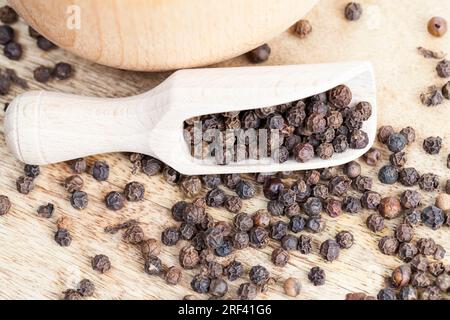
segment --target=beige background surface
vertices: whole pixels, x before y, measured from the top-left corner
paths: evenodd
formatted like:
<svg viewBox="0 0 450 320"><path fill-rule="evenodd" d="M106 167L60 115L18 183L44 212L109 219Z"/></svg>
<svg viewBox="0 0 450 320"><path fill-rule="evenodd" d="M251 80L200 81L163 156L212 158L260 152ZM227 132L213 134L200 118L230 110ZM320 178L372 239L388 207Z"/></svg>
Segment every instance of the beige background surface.
<svg viewBox="0 0 450 320"><path fill-rule="evenodd" d="M35 189L29 196L19 195L15 189L15 179L22 174L22 164L13 159L0 138L0 193L10 197L13 207L8 215L0 218L0 298L57 299L61 297L61 292L86 276L97 286L95 299L179 299L192 292L188 286L194 272L184 272L181 285L174 287L167 286L162 279L150 277L143 273L142 261L136 249L121 242L121 234L107 235L102 231L105 226L131 218L140 220L148 236L159 238L161 230L172 223L168 209L182 196L178 189L164 184L161 177L148 177L142 174L132 176L130 164L122 154L101 155L96 158L108 161L111 167L109 182L97 183L88 174L83 174L90 203L86 210L79 212L70 207L67 195L59 183L71 173L66 163L43 167ZM450 151L449 102L435 108L427 108L421 105L418 96L420 91L432 84L443 84L434 71L437 61L424 59L415 52L418 46L450 52L449 34L441 39L432 38L426 31L427 20L434 15L440 15L450 19L450 3L443 1L405 0L363 1L364 15L359 22L346 22L342 16L346 1L323 0L307 15L313 26L313 33L306 39L300 39L288 31L270 41L272 55L267 64L289 64L357 60L371 60L376 70L380 124L393 124L397 130L411 124L417 131L417 142L408 148L408 165L417 167L420 172L436 172L443 182L450 177L450 170L446 169L445 158ZM355 216L344 215L336 219L327 218L327 230L314 237L314 253L306 256L293 252L289 265L283 269L274 267L268 257L275 243L261 252L251 249L236 253L236 258L245 262L247 267L259 263L270 268L271 274L282 280L290 276L299 277L303 286L299 299L342 299L347 292L360 291L375 295L383 285L384 279L401 260L383 255L376 249L379 237L392 233L393 227L400 221L391 221L383 232L375 236L366 229L365 222L368 211ZM167 77L168 73L145 74L116 70L89 63L61 50L45 53L36 48L34 41L28 36L25 24L21 22L13 27L20 30L19 41L25 46L25 54L21 62L12 62L0 56L0 67L14 67L20 75L30 80L30 87L106 97L127 96L149 90ZM106 211L102 199L108 191L121 190L131 179L144 183L148 191L144 203L129 204L120 212ZM42 86L31 80L33 69L40 64L51 65L59 60L75 64L76 74L73 79ZM343 251L339 259L331 264L323 261L317 254L319 243L343 229L354 232L356 244L350 249ZM61 248L53 240L56 219L64 215L73 218L73 244L67 248ZM100 275L90 269L90 257L98 253L109 255L113 266L108 274ZM426 155L421 146L423 138L439 134L444 140L444 146L439 156ZM321 287L313 287L306 278L308 270L318 264L327 271L327 283ZM445 228L435 232L421 226L417 231L417 236L432 236L450 252L449 229ZM177 254L184 243L180 242L176 247L164 247L160 258L168 264L178 265ZM36 207L50 201L56 205L56 212L53 218L46 220L36 216ZM257 198L245 202L244 211L250 213L267 205L260 192ZM260 298L265 299L286 299L281 284L276 284ZM404 189L400 186L386 187L377 184L374 189L385 194L398 194ZM377 168L364 168L364 172L375 178L378 167L388 161L388 153L383 149L383 158ZM217 220L232 218L230 214L221 209L208 209ZM244 57L238 57L219 66L235 66L248 64ZM16 89L0 100L5 103L21 91ZM424 203L432 203L435 193L426 193ZM230 284L230 294L235 295L237 286L241 281ZM4 115L0 110L0 122ZM94 157L87 160L92 164Z"/></svg>

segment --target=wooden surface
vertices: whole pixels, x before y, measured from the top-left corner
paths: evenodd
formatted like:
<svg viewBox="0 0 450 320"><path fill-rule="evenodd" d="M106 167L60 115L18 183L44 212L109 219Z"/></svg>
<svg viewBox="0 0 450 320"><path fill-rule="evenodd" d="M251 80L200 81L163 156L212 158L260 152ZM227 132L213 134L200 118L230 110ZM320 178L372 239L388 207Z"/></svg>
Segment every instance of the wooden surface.
<svg viewBox="0 0 450 320"><path fill-rule="evenodd" d="M145 71L168 70L197 66L219 62L246 52L274 37L294 23L308 12L318 0L229 0L221 1L199 0L65 0L10 0L10 2L32 26L60 46L88 59L110 66L126 69Z"/></svg>
<svg viewBox="0 0 450 320"><path fill-rule="evenodd" d="M162 228L175 223L169 218L169 208L182 196L178 189L164 184L160 176L150 178L142 174L132 176L130 165L123 154L115 154L98 157L109 162L111 169L110 180L100 183L87 174L83 175L91 202L85 211L76 211L69 206L66 193L60 185L61 181L71 173L66 163L43 167L35 190L28 196L19 195L15 189L15 179L22 174L22 164L14 159L0 140L0 192L9 196L13 204L11 212L0 220L0 298L43 298L57 299L61 297L61 292L84 277L91 279L97 286L95 298L102 299L178 299L193 292L188 287L194 271L184 272L181 285L174 287L167 286L163 280L148 276L143 273L141 260L136 249L121 242L121 233L111 236L102 232L105 226L131 218L140 220L148 236L159 238ZM450 4L441 0L362 1L365 13L359 22L348 22L343 19L342 11L346 1L323 0L308 16L313 26L313 34L302 40L287 32L270 41L273 53L268 64L314 63L353 60L370 60L374 64L378 88L379 124L393 124L397 130L411 124L417 131L417 141L408 148L408 166L416 166L420 172L437 172L443 182L450 177L450 170L445 167L445 157L450 151L449 102L432 109L421 105L417 95L430 84L444 84L443 80L437 78L435 70L436 61L424 59L415 52L418 46L450 52L449 34L440 40L426 34L426 23L431 16L439 14L450 20ZM303 286L299 299L343 299L346 293L356 291L376 294L393 268L402 262L396 257L382 255L377 248L377 241L381 236L391 234L394 226L400 221L389 221L388 226L383 232L375 236L364 226L368 212L353 216L347 214L335 219L327 218L327 229L322 233L314 236L314 253L306 256L294 252L288 266L282 269L274 267L268 257L275 243L262 251L249 249L236 254L237 259L245 262L247 267L259 263L268 267L273 275L283 279L290 276L299 278ZM21 76L31 79L32 70L39 64L52 65L53 61L64 60L75 64L76 74L74 79L43 86L30 81L32 88L52 88L62 92L79 93L104 97L127 96L146 91L167 77L168 73L146 74L113 70L86 62L60 50L49 53L40 52L27 35L25 26L20 22L20 42L26 46L25 56L19 63L0 58L0 65L16 67ZM104 208L103 195L112 190L121 190L131 179L143 182L148 190L144 203L129 204L121 212L110 212ZM328 264L316 254L319 242L333 236L340 230L352 230L356 243L351 249L342 251L338 260ZM67 248L60 248L53 240L56 218L67 215L73 219L73 244ZM110 256L113 267L107 275L99 275L90 268L90 257L99 252ZM416 237L431 236L450 252L449 228L432 231L428 228L419 227ZM314 265L320 265L327 272L327 283L321 287L313 287L306 278L307 271ZM438 135L445 140L440 155L426 155L421 146L424 138ZM49 220L36 217L37 206L52 201L56 206L55 216ZM177 253L184 243L180 243L175 247L163 247L161 257L166 263L177 265ZM267 205L260 192L257 198L245 202L243 211L250 213ZM260 297L264 299L286 299L281 284L277 284ZM377 185L373 189L387 195L399 194L404 188L398 185L392 187ZM379 167L388 161L388 152L383 148L383 159L376 168L364 168L364 173L375 177ZM232 215L221 209L207 209L216 220L229 219ZM235 66L248 64L243 56L220 65ZM434 202L435 193L425 193L424 204ZM2 103L8 101L21 90L16 90L2 99ZM235 294L238 282L230 285L230 292Z"/></svg>
<svg viewBox="0 0 450 320"><path fill-rule="evenodd" d="M30 91L18 96L10 104L4 120L5 139L11 153L23 162L35 165L46 165L88 156L114 152L136 152L154 156L184 175L242 173L305 170L341 165L358 158L368 151L376 136L377 112L375 80L371 64L367 62L348 62L350 63L228 68L208 68L179 70L157 87L143 94L126 98L106 98L88 97L45 91ZM373 114L364 124L362 129L368 134L368 145L361 149L350 149L327 160L317 157L305 163L300 163L292 159L280 164L268 157L258 160L252 159L231 163L225 166L216 164L214 158L196 159L192 156L183 136L182 128L184 120L203 115L268 107L298 100L330 90L340 84L344 84L352 88L353 102L366 101L371 104ZM174 153L172 148L180 146L180 152Z"/></svg>

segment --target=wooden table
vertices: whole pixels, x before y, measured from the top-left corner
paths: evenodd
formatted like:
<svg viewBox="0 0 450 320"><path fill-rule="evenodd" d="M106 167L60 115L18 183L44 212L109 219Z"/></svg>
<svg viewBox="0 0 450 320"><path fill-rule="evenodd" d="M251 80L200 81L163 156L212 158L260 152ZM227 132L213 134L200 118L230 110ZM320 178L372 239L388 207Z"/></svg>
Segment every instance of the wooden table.
<svg viewBox="0 0 450 320"><path fill-rule="evenodd" d="M11 157L6 148L4 140L0 138L0 194L5 194L11 199L13 206L9 214L0 218L0 297L11 299L59 299L65 289L74 287L79 280L86 277L92 280L97 287L95 299L179 299L192 292L189 285L194 271L185 271L181 285L168 287L162 279L147 276L143 271L143 262L137 250L121 241L121 234L111 235L103 233L103 227L132 218L141 221L147 235L159 239L162 228L174 224L169 209L182 195L178 188L165 184L160 176L148 177L141 173L132 176L130 163L123 154L111 154L88 158L90 164L96 159L106 160L112 166L109 181L100 183L87 174L83 174L90 203L85 211L77 211L68 204L68 197L60 182L71 173L67 164L58 164L41 168L42 174L36 180L37 186L29 196L20 195L15 188L15 179L22 174L23 165ZM450 20L450 4L444 1L397 0L363 0L364 14L359 22L344 21L343 11L346 1L323 0L308 16L313 26L313 32L307 39L300 39L288 31L271 41L272 55L267 64L291 64L357 60L369 60L373 62L376 72L378 90L379 124L392 124L397 130L409 125L417 130L417 141L408 148L408 166L414 166L421 172L437 172L443 182L450 177L450 170L445 167L445 159L450 150L450 121L449 102L434 108L427 108L420 104L419 93L429 85L445 83L434 72L436 60L427 60L416 53L417 46L450 52L449 35L441 39L431 37L426 31L426 23L431 16L440 14ZM370 233L364 224L369 211L353 216L346 214L336 219L326 217L327 225L325 232L314 236L314 253L309 255L293 253L288 266L282 269L272 266L269 255L276 244L272 243L264 251L249 249L236 253L236 258L249 267L258 263L267 266L273 275L282 281L290 276L299 278L303 286L299 299L343 299L348 292L361 291L375 295L383 285L385 277L401 262L398 258L382 255L377 248L377 241L382 236L391 234L399 220L389 221L385 230L377 235ZM0 56L0 66L15 68L20 75L28 79L31 87L106 97L128 96L146 91L166 78L168 73L138 73L115 70L90 63L61 50L46 53L39 50L27 33L26 25L22 21L13 27L20 30L19 39L26 49L21 62L12 62ZM126 183L133 180L143 182L148 191L144 203L128 203L125 209L115 212L107 211L102 200L107 192L122 189ZM326 263L317 254L319 242L335 235L339 230L351 230L355 237L355 244L350 250L343 250L339 259L332 263ZM75 78L65 81L53 81L47 85L41 85L32 80L32 71L39 65L52 65L60 60L74 64L76 71ZM53 240L57 218L67 216L72 219L73 244L67 248L59 247ZM448 227L433 232L430 228L419 227L415 237L431 236L450 252L450 237ZM113 266L109 273L101 276L90 268L90 257L102 252L110 257ZM439 156L426 155L421 146L424 138L437 135L444 139L444 146ZM327 276L326 285L314 288L307 279L307 271L316 264L325 269ZM163 247L161 259L169 265L178 265L178 252L184 244L180 242L176 247ZM50 201L56 205L55 215L50 219L39 218L36 213L37 207ZM260 192L256 198L245 202L243 211L251 213L266 206L266 202ZM276 284L260 297L264 299L286 299L281 284ZM398 185L390 187L376 184L374 190L386 195L399 194L404 188ZM383 148L383 159L376 168L364 167L364 173L375 178L379 167L388 161L388 152ZM207 209L218 220L230 220L231 214L222 209ZM221 66L236 66L249 64L243 56L221 64ZM437 193L425 193L424 204L432 204ZM7 96L1 97L1 102L9 101L22 90L15 89ZM230 284L230 292L234 295L240 281ZM5 116L0 110L0 121Z"/></svg>

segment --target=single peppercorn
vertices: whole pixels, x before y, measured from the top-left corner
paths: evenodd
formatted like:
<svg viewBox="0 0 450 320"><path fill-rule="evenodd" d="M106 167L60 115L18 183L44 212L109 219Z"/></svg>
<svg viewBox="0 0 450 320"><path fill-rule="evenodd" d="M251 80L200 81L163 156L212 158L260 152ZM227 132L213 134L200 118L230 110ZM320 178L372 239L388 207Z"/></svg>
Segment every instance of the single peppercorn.
<svg viewBox="0 0 450 320"><path fill-rule="evenodd" d="M386 255L394 255L397 251L399 246L399 242L398 241L395 237L389 236L384 236L379 240L378 245L379 248L382 253Z"/></svg>
<svg viewBox="0 0 450 320"><path fill-rule="evenodd" d="M362 196L361 199L361 206L367 209L376 210L378 207L381 201L381 196L379 193L372 191L365 191Z"/></svg>
<svg viewBox="0 0 450 320"><path fill-rule="evenodd" d="M386 126L381 126L378 130L378 132L377 137L380 142L384 144L387 143L388 139L389 138L391 134L395 133L395 132L392 126L388 125Z"/></svg>
<svg viewBox="0 0 450 320"><path fill-rule="evenodd" d="M338 242L339 247L343 249L347 249L351 247L353 245L354 241L354 239L353 234L348 231L341 231L335 236L337 244Z"/></svg>
<svg viewBox="0 0 450 320"><path fill-rule="evenodd" d="M314 285L315 286L320 286L325 284L326 277L325 272L324 270L317 266L312 268L311 268L308 274L308 278Z"/></svg>
<svg viewBox="0 0 450 320"><path fill-rule="evenodd" d="M404 166L406 164L407 160L406 153L404 152L397 152L399 153L394 153L390 155L389 159L391 164L396 167L400 168Z"/></svg>
<svg viewBox="0 0 450 320"><path fill-rule="evenodd" d="M163 266L161 260L157 257L153 256L149 256L146 260L144 266L144 271L149 275L161 275L163 272Z"/></svg>
<svg viewBox="0 0 450 320"><path fill-rule="evenodd" d="M399 258L406 262L408 262L410 261L417 255L418 251L417 246L410 242L404 242L400 244L398 248L398 254Z"/></svg>
<svg viewBox="0 0 450 320"><path fill-rule="evenodd" d="M70 193L76 192L77 191L81 191L82 188L84 184L84 181L81 176L77 175L73 175L65 179L63 185L64 189Z"/></svg>
<svg viewBox="0 0 450 320"><path fill-rule="evenodd" d="M438 76L442 78L448 78L450 75L450 61L445 59L444 59L437 64L436 69Z"/></svg>
<svg viewBox="0 0 450 320"><path fill-rule="evenodd" d="M205 197L206 201L206 204L211 207L219 207L223 205L225 201L226 197L226 195L222 190L218 188L214 188L209 191L208 192Z"/></svg>
<svg viewBox="0 0 450 320"><path fill-rule="evenodd" d="M445 219L445 215L442 210L438 207L434 206L430 206L428 207L427 207L423 210L421 215L421 219L424 223L426 225L435 230L439 228L444 223ZM448 217L447 219L447 225L448 223Z"/></svg>
<svg viewBox="0 0 450 320"><path fill-rule="evenodd" d="M382 198L378 208L379 213L385 218L388 219L392 219L397 217L401 212L401 205L400 200L396 197L384 197L386 198Z"/></svg>
<svg viewBox="0 0 450 320"><path fill-rule="evenodd" d="M14 29L9 26L5 25L1 25L3 26L0 26L0 43L1 45L5 45L10 42L13 41L15 34Z"/></svg>
<svg viewBox="0 0 450 320"><path fill-rule="evenodd" d="M300 253L304 254L308 254L311 252L312 248L312 238L306 235L301 235L298 239L298 244L297 248Z"/></svg>
<svg viewBox="0 0 450 320"><path fill-rule="evenodd" d="M244 267L241 262L234 260L228 264L224 269L224 273L227 277L229 281L234 281L243 276L244 272L245 272Z"/></svg>
<svg viewBox="0 0 450 320"><path fill-rule="evenodd" d="M376 166L381 157L381 153L378 149L374 148L371 148L364 156L366 164L370 165L371 166Z"/></svg>
<svg viewBox="0 0 450 320"><path fill-rule="evenodd" d="M409 126L404 128L400 131L400 135L401 134L406 138L407 144L410 144L414 142L416 138L415 129Z"/></svg>
<svg viewBox="0 0 450 320"><path fill-rule="evenodd" d="M439 153L442 146L442 138L440 137L429 137L425 139L423 143L423 149L429 154L434 155L432 154L437 154Z"/></svg>
<svg viewBox="0 0 450 320"><path fill-rule="evenodd" d="M179 230L175 227L169 227L164 230L163 231L161 235L161 241L164 245L169 246L173 246L177 244L179 240L180 236Z"/></svg>
<svg viewBox="0 0 450 320"><path fill-rule="evenodd" d="M88 279L84 279L80 281L77 287L77 291L81 296L85 297L89 297L93 296L95 291L95 286L93 282Z"/></svg>
<svg viewBox="0 0 450 320"><path fill-rule="evenodd" d="M416 185L420 178L420 175L416 169L414 168L404 168L400 170L399 174L399 178L398 178L401 184L405 186L411 186Z"/></svg>
<svg viewBox="0 0 450 320"><path fill-rule="evenodd" d="M70 200L72 207L78 210L82 210L86 208L88 204L88 194L82 191L76 191L72 193Z"/></svg>
<svg viewBox="0 0 450 320"><path fill-rule="evenodd" d="M69 231L69 230L62 228L58 228L54 236L55 241L61 246L64 247L69 247L72 241L72 237Z"/></svg>
<svg viewBox="0 0 450 320"><path fill-rule="evenodd" d="M268 44L264 44L260 46L247 53L247 56L251 63L260 63L264 62L268 60L271 53L271 49Z"/></svg>
<svg viewBox="0 0 450 320"><path fill-rule="evenodd" d="M6 215L9 211L11 207L11 203L8 197L4 195L0 195L0 216Z"/></svg>
<svg viewBox="0 0 450 320"><path fill-rule="evenodd" d="M94 256L91 261L91 263L93 270L97 271L103 274L104 273L111 269L111 263L109 257L105 256L107 255L100 254L95 256Z"/></svg>
<svg viewBox="0 0 450 320"><path fill-rule="evenodd" d="M290 277L284 282L283 286L285 294L291 297L296 297L300 294L301 288L301 284L299 280L295 278Z"/></svg>
<svg viewBox="0 0 450 320"><path fill-rule="evenodd" d="M174 266L172 266L165 272L164 277L166 281L169 285L176 285L180 282L182 277L182 273L180 269Z"/></svg>
<svg viewBox="0 0 450 320"><path fill-rule="evenodd" d="M343 211L354 214L354 213L358 213L360 211L362 207L360 199L352 196L347 196L343 199L342 206Z"/></svg>
<svg viewBox="0 0 450 320"><path fill-rule="evenodd" d="M144 198L145 193L145 189L144 185L138 182L133 181L127 184L124 189L124 195L128 201L133 202L142 201Z"/></svg>
<svg viewBox="0 0 450 320"><path fill-rule="evenodd" d="M34 180L32 177L22 176L16 180L16 186L17 190L19 193L27 195L28 194L34 189Z"/></svg>
<svg viewBox="0 0 450 320"><path fill-rule="evenodd" d="M39 216L45 218L51 218L54 212L54 206L52 203L48 203L48 204L40 206L37 211L37 212Z"/></svg>
<svg viewBox="0 0 450 320"><path fill-rule="evenodd" d="M265 284L268 280L269 278L269 274L268 270L264 267L260 265L255 265L257 266L253 266L250 270L249 275L251 282L255 284L256 285L261 285Z"/></svg>
<svg viewBox="0 0 450 320"><path fill-rule="evenodd" d="M241 300L251 300L255 299L258 293L258 290L256 286L252 283L242 283L239 287L237 291L238 298Z"/></svg>
<svg viewBox="0 0 450 320"><path fill-rule="evenodd" d="M22 56L23 52L22 46L19 43L12 41L11 41L4 46L4 54L8 59L17 61L18 59L19 61Z"/></svg>
<svg viewBox="0 0 450 320"><path fill-rule="evenodd" d="M398 241L401 242L409 242L413 239L414 235L414 229L409 224L403 223L399 225L398 225L395 230L395 235Z"/></svg>
<svg viewBox="0 0 450 320"><path fill-rule="evenodd" d="M377 297L378 300L397 300L396 292L393 289L389 288L385 288L383 289L382 289L378 292Z"/></svg>
<svg viewBox="0 0 450 320"><path fill-rule="evenodd" d="M86 160L82 158L77 158L79 159L72 160L70 163L70 167L75 172L73 173L80 174L86 171L87 167L87 165Z"/></svg>
<svg viewBox="0 0 450 320"><path fill-rule="evenodd" d="M401 205L406 209L413 209L417 207L421 204L422 198L421 194L417 191L413 190L406 190L401 194L400 199Z"/></svg>
<svg viewBox="0 0 450 320"><path fill-rule="evenodd" d="M324 259L331 262L335 260L339 257L340 250L340 246L339 245L336 241L332 239L328 239L321 244L320 249L320 253Z"/></svg>
<svg viewBox="0 0 450 320"><path fill-rule="evenodd" d="M299 20L295 26L295 31L296 35L300 38L304 38L312 32L312 27L309 21L307 20L301 19L303 20Z"/></svg>
<svg viewBox="0 0 450 320"><path fill-rule="evenodd" d="M350 21L354 21L359 20L363 12L363 10L361 4L355 2L351 2L347 4L344 11L345 15L345 18Z"/></svg>
<svg viewBox="0 0 450 320"><path fill-rule="evenodd" d="M0 7L0 21L3 23L8 24L12 24L18 21L19 17L15 10L11 7L7 5Z"/></svg>
<svg viewBox="0 0 450 320"><path fill-rule="evenodd" d="M272 253L271 257L272 261L275 266L281 267L285 266L288 262L290 257L290 255L288 251L282 248L276 248Z"/></svg>
<svg viewBox="0 0 450 320"><path fill-rule="evenodd" d="M445 19L441 17L432 17L428 22L427 26L428 32L432 35L436 37L442 37L447 31L447 23Z"/></svg>
<svg viewBox="0 0 450 320"><path fill-rule="evenodd" d="M404 265L397 267L392 273L391 277L391 281L394 286L394 287L398 288L406 286L409 283L411 275L411 269L409 265Z"/></svg>
<svg viewBox="0 0 450 320"><path fill-rule="evenodd" d="M107 194L105 198L105 202L106 206L109 210L117 211L121 209L125 206L125 198L123 194L119 192L113 191Z"/></svg>
<svg viewBox="0 0 450 320"><path fill-rule="evenodd" d="M388 138L386 144L389 150L396 153L402 151L405 147L407 143L405 136L399 133L392 133Z"/></svg>
<svg viewBox="0 0 450 320"><path fill-rule="evenodd" d="M342 212L342 203L340 200L332 198L328 198L325 202L324 209L327 214L331 217L334 218L339 216Z"/></svg>
<svg viewBox="0 0 450 320"><path fill-rule="evenodd" d="M63 300L81 300L82 297L80 293L73 289L69 289L63 292L64 296Z"/></svg>
<svg viewBox="0 0 450 320"><path fill-rule="evenodd" d="M128 243L133 244L138 244L142 242L144 240L145 236L143 229L139 226L137 225L133 225L135 226L132 226L127 229L126 230L123 235L123 240Z"/></svg>
<svg viewBox="0 0 450 320"><path fill-rule="evenodd" d="M53 74L57 79L61 80L65 80L71 77L73 72L72 66L70 64L62 62L56 64L53 70Z"/></svg>
<svg viewBox="0 0 450 320"><path fill-rule="evenodd" d="M436 245L435 241L431 238L422 238L417 241L417 246L420 253L426 256L430 256L434 254L436 250Z"/></svg>
<svg viewBox="0 0 450 320"><path fill-rule="evenodd" d="M392 165L385 165L379 170L378 174L378 178L381 183L388 184L394 184L398 179L398 172L396 167Z"/></svg>
<svg viewBox="0 0 450 320"><path fill-rule="evenodd" d="M92 175L96 181L105 181L108 179L109 175L109 165L104 161L95 161L92 168Z"/></svg>
<svg viewBox="0 0 450 320"><path fill-rule="evenodd" d="M384 218L380 215L376 213L372 213L374 214L369 215L366 221L366 224L370 231L371 230L373 232L379 232L383 230L385 226L384 223Z"/></svg>
<svg viewBox="0 0 450 320"><path fill-rule="evenodd" d="M236 189L235 190L237 195L242 199L249 199L254 197L256 193L256 190L252 183L248 181L242 180L236 185Z"/></svg>
<svg viewBox="0 0 450 320"><path fill-rule="evenodd" d="M159 241L153 238L150 238L140 242L140 250L142 254L142 256L146 259L150 256L157 256L160 254L161 248Z"/></svg>
<svg viewBox="0 0 450 320"><path fill-rule="evenodd" d="M420 189L431 192L432 191L436 190L439 186L440 182L439 181L439 177L433 173L427 173L425 174L424 174L420 177L418 182Z"/></svg>

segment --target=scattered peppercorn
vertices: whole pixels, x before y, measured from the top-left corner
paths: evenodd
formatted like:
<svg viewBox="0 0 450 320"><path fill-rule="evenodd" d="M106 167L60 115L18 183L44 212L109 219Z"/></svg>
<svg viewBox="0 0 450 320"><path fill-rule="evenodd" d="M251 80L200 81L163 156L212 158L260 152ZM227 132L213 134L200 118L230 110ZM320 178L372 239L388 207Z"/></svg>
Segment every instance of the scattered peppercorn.
<svg viewBox="0 0 450 320"><path fill-rule="evenodd" d="M374 214L369 215L366 221L366 224L370 231L371 230L373 232L379 232L384 229L385 225L384 224L384 218L380 215L376 213L372 213Z"/></svg>
<svg viewBox="0 0 450 320"><path fill-rule="evenodd" d="M10 42L13 41L15 34L14 29L9 26L5 25L1 25L3 26L0 26L0 43L1 45L5 45Z"/></svg>
<svg viewBox="0 0 450 320"><path fill-rule="evenodd" d="M424 140L423 145L424 150L429 154L434 155L432 154L437 154L439 153L442 146L442 138L440 137L429 137Z"/></svg>
<svg viewBox="0 0 450 320"><path fill-rule="evenodd" d="M379 213L385 218L388 219L392 219L397 217L401 212L401 205L400 200L396 197L384 197L386 198L382 198L378 208Z"/></svg>
<svg viewBox="0 0 450 320"><path fill-rule="evenodd" d="M70 233L69 230L62 228L58 228L58 229L55 234L54 238L55 240L60 246L65 247L70 246L71 242L72 242L72 238Z"/></svg>
<svg viewBox="0 0 450 320"><path fill-rule="evenodd" d="M25 176L22 176L18 178L16 182L16 186L19 193L27 195L28 194L34 189L34 178Z"/></svg>
<svg viewBox="0 0 450 320"><path fill-rule="evenodd" d="M378 174L378 178L381 183L388 184L394 184L398 179L398 175L399 177L398 171L396 167L392 165L385 165L379 170Z"/></svg>

